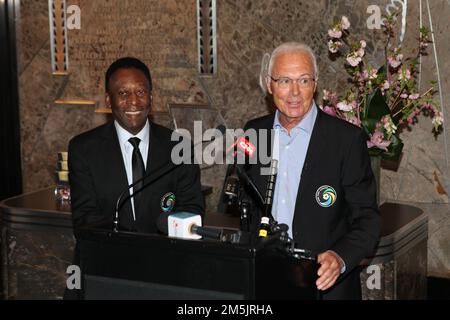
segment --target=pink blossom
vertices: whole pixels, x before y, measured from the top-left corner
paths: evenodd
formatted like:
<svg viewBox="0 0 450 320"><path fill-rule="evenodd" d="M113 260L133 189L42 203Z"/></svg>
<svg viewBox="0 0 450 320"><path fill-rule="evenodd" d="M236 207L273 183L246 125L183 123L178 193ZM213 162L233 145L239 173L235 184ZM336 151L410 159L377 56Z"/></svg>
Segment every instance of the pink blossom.
<svg viewBox="0 0 450 320"><path fill-rule="evenodd" d="M418 114L417 112L413 112L412 114L408 116L407 120L408 124L411 124L409 125L413 124L415 119Z"/></svg>
<svg viewBox="0 0 450 320"><path fill-rule="evenodd" d="M346 57L346 61L353 67L355 67L362 61L361 57L354 52L352 52Z"/></svg>
<svg viewBox="0 0 450 320"><path fill-rule="evenodd" d="M411 100L416 100L418 99L420 95L417 93L413 94L410 94L408 98Z"/></svg>
<svg viewBox="0 0 450 320"><path fill-rule="evenodd" d="M349 116L351 117L347 117L346 120L347 121L359 127L361 126L361 122L360 119L359 119L355 116Z"/></svg>
<svg viewBox="0 0 450 320"><path fill-rule="evenodd" d="M438 128L442 125L444 121L443 114L442 112L437 112L433 118L432 121L433 126L437 129Z"/></svg>
<svg viewBox="0 0 450 320"><path fill-rule="evenodd" d="M406 80L404 79L409 80L411 77L411 73L409 69L405 69L407 70L399 70L399 79L402 80Z"/></svg>
<svg viewBox="0 0 450 320"><path fill-rule="evenodd" d="M342 37L342 31L337 28L338 27L333 27L333 29L329 29L328 32L329 37L338 39Z"/></svg>
<svg viewBox="0 0 450 320"><path fill-rule="evenodd" d="M420 49L423 50L427 49L429 44L426 42L422 42L421 40L420 45Z"/></svg>
<svg viewBox="0 0 450 320"><path fill-rule="evenodd" d="M385 151L387 151L387 147L391 144L391 141L385 140L384 141L384 136L382 132L376 130L369 141L367 141L367 146L368 148L372 148L375 147Z"/></svg>
<svg viewBox="0 0 450 320"><path fill-rule="evenodd" d="M324 94L327 98L327 102L328 100L332 106L336 105L337 103L338 98L337 97L337 93L332 91L327 91L326 94L324 89Z"/></svg>
<svg viewBox="0 0 450 320"><path fill-rule="evenodd" d="M349 104L345 101L341 102L340 102L335 106L340 110L346 112L348 112L352 110L353 108L352 104L349 103Z"/></svg>
<svg viewBox="0 0 450 320"><path fill-rule="evenodd" d="M330 99L331 92L326 89L323 89L323 98L321 98L325 101L329 101Z"/></svg>
<svg viewBox="0 0 450 320"><path fill-rule="evenodd" d="M373 80L377 78L377 70L375 69L371 69L370 71L366 70L364 70L364 74L366 79L369 78L367 79Z"/></svg>
<svg viewBox="0 0 450 320"><path fill-rule="evenodd" d="M365 48L366 46L366 41L364 40L360 40L360 42L361 48Z"/></svg>
<svg viewBox="0 0 450 320"><path fill-rule="evenodd" d="M360 78L360 80L362 80L363 81L368 79L369 77L368 71L365 68L362 73L358 74Z"/></svg>
<svg viewBox="0 0 450 320"><path fill-rule="evenodd" d="M395 69L401 65L403 58L403 54L399 53L401 52L401 49L399 48L394 48L393 53L393 55L388 57L388 63L389 63L391 67Z"/></svg>
<svg viewBox="0 0 450 320"><path fill-rule="evenodd" d="M388 90L390 88L390 84L389 81L385 80L382 85L382 87L384 90Z"/></svg>
<svg viewBox="0 0 450 320"><path fill-rule="evenodd" d="M382 117L381 122L382 123L385 130L388 133L389 137L396 132L397 128L398 127L394 124L390 115L386 115Z"/></svg>
<svg viewBox="0 0 450 320"><path fill-rule="evenodd" d="M399 96L403 99L407 99L408 98L408 94L404 93Z"/></svg>
<svg viewBox="0 0 450 320"><path fill-rule="evenodd" d="M336 117L336 111L333 107L327 106L326 105L323 109L324 112L334 117Z"/></svg>
<svg viewBox="0 0 450 320"><path fill-rule="evenodd" d="M350 28L350 23L347 17L346 16L342 16L341 21L341 26L343 30L346 30Z"/></svg>
<svg viewBox="0 0 450 320"><path fill-rule="evenodd" d="M341 46L342 48L342 42L338 41L329 40L328 43L328 47L330 52L332 53L336 53L339 49Z"/></svg>
<svg viewBox="0 0 450 320"><path fill-rule="evenodd" d="M400 66L402 62L401 61L404 55L400 54L396 56L389 56L388 58L388 62L391 67L395 69Z"/></svg>
<svg viewBox="0 0 450 320"><path fill-rule="evenodd" d="M362 58L364 56L365 52L363 48L359 48L356 52L356 55Z"/></svg>

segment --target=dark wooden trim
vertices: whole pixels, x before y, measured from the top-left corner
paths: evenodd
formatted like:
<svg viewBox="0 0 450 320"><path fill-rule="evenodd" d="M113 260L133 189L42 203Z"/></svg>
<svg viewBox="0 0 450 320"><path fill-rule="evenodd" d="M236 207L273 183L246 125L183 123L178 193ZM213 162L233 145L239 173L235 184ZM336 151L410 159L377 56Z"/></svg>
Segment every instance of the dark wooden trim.
<svg viewBox="0 0 450 320"><path fill-rule="evenodd" d="M1 157L0 164L0 199L6 198L22 193L21 153L20 142L20 126L19 105L18 86L17 63L16 46L15 23L15 12L19 5L19 0L5 0L0 2L0 75L0 153Z"/></svg>

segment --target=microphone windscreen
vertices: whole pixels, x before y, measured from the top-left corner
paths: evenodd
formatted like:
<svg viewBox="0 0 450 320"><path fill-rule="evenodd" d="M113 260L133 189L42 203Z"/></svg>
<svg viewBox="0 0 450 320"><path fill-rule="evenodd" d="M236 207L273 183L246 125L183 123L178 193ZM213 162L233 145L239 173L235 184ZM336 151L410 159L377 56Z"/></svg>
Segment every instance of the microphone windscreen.
<svg viewBox="0 0 450 320"><path fill-rule="evenodd" d="M200 239L201 236L191 233L191 229L192 225L202 226L201 216L197 214L186 212L178 212L176 213L172 213L168 218L168 224L167 222L168 229L168 233L169 237L174 237L188 239Z"/></svg>

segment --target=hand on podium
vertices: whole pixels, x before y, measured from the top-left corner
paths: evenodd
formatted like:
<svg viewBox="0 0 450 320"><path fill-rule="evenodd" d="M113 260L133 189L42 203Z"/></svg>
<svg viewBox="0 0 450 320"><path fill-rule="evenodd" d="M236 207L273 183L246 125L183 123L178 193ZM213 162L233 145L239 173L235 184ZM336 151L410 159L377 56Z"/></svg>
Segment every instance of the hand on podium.
<svg viewBox="0 0 450 320"><path fill-rule="evenodd" d="M320 290L326 290L333 286L341 273L342 268L344 267L344 263L342 259L334 252L329 250L318 255L317 262L321 265L317 273L319 277L316 282L317 288Z"/></svg>

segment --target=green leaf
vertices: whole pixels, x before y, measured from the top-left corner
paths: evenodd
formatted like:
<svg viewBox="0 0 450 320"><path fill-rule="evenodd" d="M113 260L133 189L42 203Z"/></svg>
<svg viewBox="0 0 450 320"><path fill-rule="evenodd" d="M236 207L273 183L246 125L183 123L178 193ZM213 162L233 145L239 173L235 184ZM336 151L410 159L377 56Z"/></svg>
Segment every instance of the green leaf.
<svg viewBox="0 0 450 320"><path fill-rule="evenodd" d="M374 119L370 119L366 118L366 119L361 120L362 127L363 127L367 135L368 133L369 137L375 130L378 120Z"/></svg>
<svg viewBox="0 0 450 320"><path fill-rule="evenodd" d="M404 145L400 138L399 139L398 135L393 135L391 139L392 143L389 145L388 150L387 152L382 153L382 158L386 160L398 161L402 151Z"/></svg>
<svg viewBox="0 0 450 320"><path fill-rule="evenodd" d="M382 155L382 154L384 151L378 148L374 147L373 148L369 148L368 151L369 155L372 156L378 156Z"/></svg>
<svg viewBox="0 0 450 320"><path fill-rule="evenodd" d="M374 119L378 121L385 115L390 114L390 110L384 99L384 98L379 87L372 94L367 97L366 103L366 107L364 110L364 119Z"/></svg>
<svg viewBox="0 0 450 320"><path fill-rule="evenodd" d="M393 113L397 113L398 114L394 117L392 117L393 123L397 125L399 123L403 116L403 112L396 112L396 110L403 110L404 106L404 102L402 101L400 101L395 108L394 107Z"/></svg>
<svg viewBox="0 0 450 320"><path fill-rule="evenodd" d="M380 75L382 75L382 80L384 81L387 77L387 70L385 65L383 65L377 70L377 74Z"/></svg>

